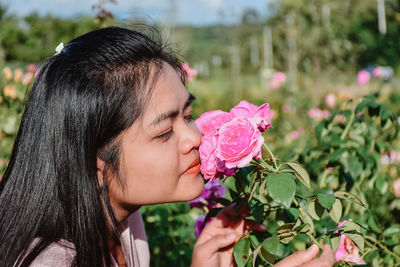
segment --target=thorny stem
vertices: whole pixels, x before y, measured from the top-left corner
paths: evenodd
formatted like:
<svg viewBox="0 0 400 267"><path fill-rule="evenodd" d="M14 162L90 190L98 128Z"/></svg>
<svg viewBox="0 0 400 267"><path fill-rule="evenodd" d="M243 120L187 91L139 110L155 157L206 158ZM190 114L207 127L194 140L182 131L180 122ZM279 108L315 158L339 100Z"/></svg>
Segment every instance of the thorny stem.
<svg viewBox="0 0 400 267"><path fill-rule="evenodd" d="M263 144L264 148L267 150L271 157L274 164L276 170L278 170L278 169L275 158L273 154L266 144L264 142Z"/></svg>
<svg viewBox="0 0 400 267"><path fill-rule="evenodd" d="M311 233L310 231L307 231L307 236L311 239L313 243L317 245L322 251L323 247L315 238ZM303 218L304 216L303 210L300 206L296 199L294 197L293 201L296 206L299 207L299 211L301 216L300 215L300 219L304 222L302 223L306 223L305 219Z"/></svg>
<svg viewBox="0 0 400 267"><path fill-rule="evenodd" d="M307 231L307 233L306 233L308 237L312 240L312 242L318 246L319 248L319 249L323 250L323 246L318 242L310 232L311 231Z"/></svg>
<svg viewBox="0 0 400 267"><path fill-rule="evenodd" d="M365 236L365 240L366 239L371 242L372 242L374 246L377 245L387 253L391 255L396 258L396 259L400 261L400 256L391 251L384 245L379 241L378 241L375 239L371 237L367 236Z"/></svg>

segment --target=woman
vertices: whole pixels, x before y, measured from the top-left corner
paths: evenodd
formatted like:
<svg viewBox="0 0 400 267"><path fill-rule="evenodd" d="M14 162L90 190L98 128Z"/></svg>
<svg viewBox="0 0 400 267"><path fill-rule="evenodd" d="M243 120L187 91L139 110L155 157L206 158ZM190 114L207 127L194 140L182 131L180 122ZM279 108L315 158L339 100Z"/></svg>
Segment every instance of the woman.
<svg viewBox="0 0 400 267"><path fill-rule="evenodd" d="M139 210L141 205L192 200L202 192L203 180L199 172L198 148L202 139L191 117L191 103L194 99L184 87L185 75L181 69L181 61L161 43L143 34L125 29L113 27L90 32L73 40L43 64L30 93L7 170L0 184L0 266L149 266L149 254ZM247 230L263 230L263 227L244 220L246 210L235 215L231 206L222 211L215 220L206 227L195 245L192 266L228 266L232 264L232 246ZM311 250L293 254L277 265L282 266L304 263L320 266L324 262L330 267L333 262L333 252L327 247L319 259L313 260L318 251L314 245Z"/></svg>

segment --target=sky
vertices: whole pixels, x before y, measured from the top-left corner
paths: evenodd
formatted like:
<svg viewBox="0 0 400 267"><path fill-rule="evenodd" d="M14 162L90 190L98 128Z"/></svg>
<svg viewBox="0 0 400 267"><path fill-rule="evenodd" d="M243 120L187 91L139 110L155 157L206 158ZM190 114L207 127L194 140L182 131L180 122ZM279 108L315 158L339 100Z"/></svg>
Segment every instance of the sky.
<svg viewBox="0 0 400 267"><path fill-rule="evenodd" d="M105 7L112 12L117 19L122 20L132 18L133 14L151 21L163 23L167 22L175 24L205 25L216 23L234 23L239 20L241 12L244 8L252 8L257 10L261 15L265 15L267 10L267 3L273 0L116 0L117 4L108 3ZM83 14L92 15L96 14L90 8L100 0L0 0L0 3L5 4L11 12L21 16L28 14L35 11L42 15L49 13L63 18L72 17Z"/></svg>

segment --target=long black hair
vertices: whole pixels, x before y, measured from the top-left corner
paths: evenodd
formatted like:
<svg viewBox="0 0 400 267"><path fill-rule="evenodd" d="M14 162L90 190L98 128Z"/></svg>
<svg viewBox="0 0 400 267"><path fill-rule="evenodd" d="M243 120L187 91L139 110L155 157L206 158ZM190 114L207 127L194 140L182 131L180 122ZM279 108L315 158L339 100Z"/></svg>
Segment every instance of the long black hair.
<svg viewBox="0 0 400 267"><path fill-rule="evenodd" d="M107 238L111 235L117 236L119 227L110 204L107 192L107 183L99 184L96 174L97 170L96 159L101 158L111 170L118 172L119 152L118 136L142 115L151 94L151 89L166 62L179 72L184 81L180 59L157 38L144 33L116 27L109 27L84 34L68 43L63 50L47 60L42 66L30 92L8 166L0 183L0 266L27 266L50 244L66 239L73 244L76 255L72 265L77 266L109 266L111 262Z"/></svg>

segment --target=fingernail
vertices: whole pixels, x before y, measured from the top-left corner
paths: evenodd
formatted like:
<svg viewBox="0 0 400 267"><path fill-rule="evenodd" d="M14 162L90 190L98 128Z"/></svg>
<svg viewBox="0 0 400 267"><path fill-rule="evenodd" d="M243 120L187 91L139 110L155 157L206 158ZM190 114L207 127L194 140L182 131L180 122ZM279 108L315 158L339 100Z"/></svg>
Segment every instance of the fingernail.
<svg viewBox="0 0 400 267"><path fill-rule="evenodd" d="M311 251L315 249L316 247L317 249L317 245L315 244L314 244L308 248L307 251Z"/></svg>

